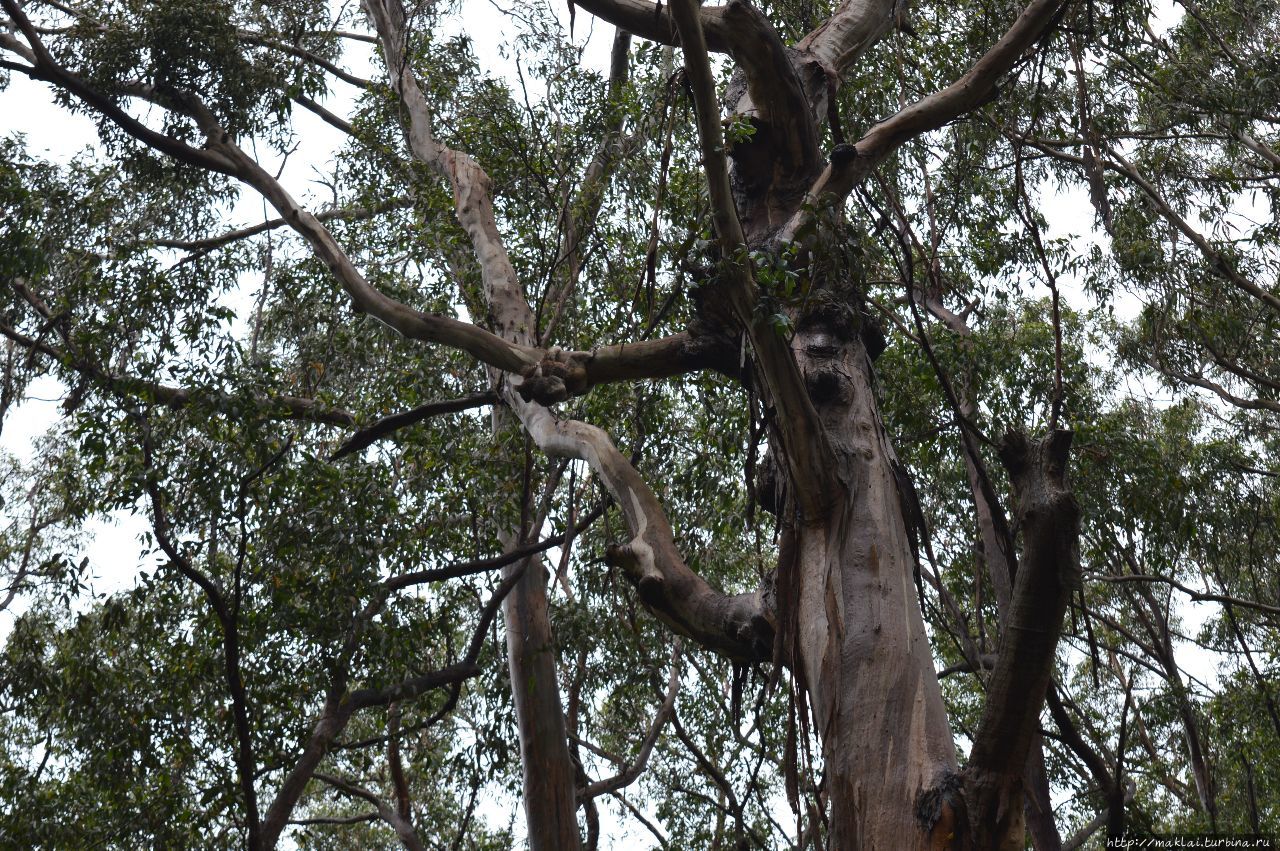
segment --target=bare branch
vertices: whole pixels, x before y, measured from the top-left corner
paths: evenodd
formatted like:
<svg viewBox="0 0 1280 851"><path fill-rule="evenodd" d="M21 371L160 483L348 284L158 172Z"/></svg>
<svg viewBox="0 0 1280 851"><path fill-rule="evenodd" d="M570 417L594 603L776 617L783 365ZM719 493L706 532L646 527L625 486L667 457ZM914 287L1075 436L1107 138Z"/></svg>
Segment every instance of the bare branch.
<svg viewBox="0 0 1280 851"><path fill-rule="evenodd" d="M414 585L456 578L499 569L527 557L561 545L570 537L583 531L604 513L607 503L602 503L580 519L571 530L547 538L543 540L518 546L499 556L463 562L446 567L405 573L388 578L384 584L386 591L392 592Z"/></svg>
<svg viewBox="0 0 1280 851"><path fill-rule="evenodd" d="M288 225L284 218L273 218L257 224L229 231L218 236L191 240L163 239L151 240L146 243L157 247L196 251L205 251L222 247L228 244ZM409 208L413 203L411 199L403 198L396 198L369 207L337 208L323 211L314 215L318 222L327 222L332 220L353 221L367 219L391 210Z"/></svg>
<svg viewBox="0 0 1280 851"><path fill-rule="evenodd" d="M896 114L875 126L853 145L838 146L832 155L830 164L809 190L815 200L839 203L895 150L908 141L945 124L977 108L997 94L997 83L1054 24L1066 0L1032 0L1000 40L962 76L949 86L899 110ZM811 218L811 213L802 210L794 216L784 230L784 237L791 240Z"/></svg>
<svg viewBox="0 0 1280 851"><path fill-rule="evenodd" d="M672 653L671 669L666 696L653 721L634 759L616 775L593 783L579 791L579 800L583 801L620 790L631 784L644 772L650 755L664 727L674 714L675 702L680 687L679 674L680 645L678 639Z"/></svg>
<svg viewBox="0 0 1280 851"><path fill-rule="evenodd" d="M263 34L245 30L240 30L237 35L245 42L286 53L320 68L333 76L358 88L367 89L372 86L372 81L354 75L312 52L293 44L287 43Z"/></svg>
<svg viewBox="0 0 1280 851"><path fill-rule="evenodd" d="M499 397L492 391L483 391L456 399L430 402L405 412L384 417L357 432L329 457L332 462L345 456L359 451L391 435L397 431L437 415L459 412L497 403Z"/></svg>
<svg viewBox="0 0 1280 851"><path fill-rule="evenodd" d="M1139 583L1146 584L1157 583L1164 584L1176 589L1196 601L1209 601L1231 606L1236 606L1280 617L1280 607L1246 599L1205 591L1198 591L1171 577L1158 574L1143 573L1135 575L1114 575L1090 574L1086 577L1091 581L1097 581L1112 584L1122 584Z"/></svg>
<svg viewBox="0 0 1280 851"><path fill-rule="evenodd" d="M663 44L674 45L680 44L677 28L670 11L661 3L654 3L647 0L574 0L577 6L637 36ZM698 13L710 48L719 52L727 52L730 35L724 20L724 6L711 6L699 9Z"/></svg>
<svg viewBox="0 0 1280 851"><path fill-rule="evenodd" d="M301 94L291 97L294 101L305 108L330 125L350 136L356 136L356 131L352 124L334 113L313 99Z"/></svg>
<svg viewBox="0 0 1280 851"><path fill-rule="evenodd" d="M361 799L375 806L378 816L393 828L404 847L410 851L425 851L425 847L414 830L408 815L390 807L372 792L328 773L316 772L313 777L324 782L333 788L348 796Z"/></svg>
<svg viewBox="0 0 1280 851"><path fill-rule="evenodd" d="M287 821L289 825L303 826L324 825L331 825L342 826L362 823L375 820L379 818L377 811L365 814L346 817L320 817L292 820Z"/></svg>

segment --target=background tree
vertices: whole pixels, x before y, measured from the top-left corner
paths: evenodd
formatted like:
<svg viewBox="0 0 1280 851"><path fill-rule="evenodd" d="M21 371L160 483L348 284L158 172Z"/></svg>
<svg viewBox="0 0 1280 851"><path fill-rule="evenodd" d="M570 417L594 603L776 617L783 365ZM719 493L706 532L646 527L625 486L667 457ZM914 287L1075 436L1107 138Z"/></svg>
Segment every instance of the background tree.
<svg viewBox="0 0 1280 851"><path fill-rule="evenodd" d="M1280 740L1277 688L1277 319L1277 6L1272 2L917 2L670 3L611 0L512 7L506 75L476 59L485 30L451 36L474 10L450 3L27 2L1 0L0 70L47 83L60 104L97 122L100 146L67 164L43 161L10 134L0 161L0 331L6 340L0 414L13 417L42 375L61 383L63 416L27 460L5 459L2 605L13 612L0 682L0 838L19 847L357 847L569 849L645 841L663 847L1060 849L1130 830L1277 830ZM94 598L78 554L89 520L120 509L144 518L143 567L128 591ZM299 204L278 171L294 146L302 109L349 136L324 179L332 198ZM227 222L234 201L252 195L275 211L258 223ZM586 37L612 26L609 61L588 62ZM1063 222L1069 199L1088 200L1095 221ZM1218 663L1187 664L1197 647Z"/></svg>

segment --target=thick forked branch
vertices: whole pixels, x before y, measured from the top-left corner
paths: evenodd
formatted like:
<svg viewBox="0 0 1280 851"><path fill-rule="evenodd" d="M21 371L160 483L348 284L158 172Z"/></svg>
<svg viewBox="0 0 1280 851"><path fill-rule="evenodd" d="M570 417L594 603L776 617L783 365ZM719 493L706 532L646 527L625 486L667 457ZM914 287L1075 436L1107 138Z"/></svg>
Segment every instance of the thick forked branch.
<svg viewBox="0 0 1280 851"><path fill-rule="evenodd" d="M817 131L813 114L805 107L807 95L790 53L766 17L747 0L733 0L724 7L726 20L743 36L735 40L731 54L746 79L748 101L733 105L736 111L748 113L760 132L767 134L766 142L775 159L774 168L764 171L783 183L816 170L820 162Z"/></svg>
<svg viewBox="0 0 1280 851"><path fill-rule="evenodd" d="M722 300L749 337L757 357L758 367L777 413L776 420L782 435L784 455L795 494L806 517L819 518L836 491L830 445L789 346L757 309L757 292L747 257L746 241L738 216L730 184L717 98L704 37L695 0L678 0L672 6L685 57L685 67L693 93L699 135L714 224L720 246L723 281L709 297Z"/></svg>
<svg viewBox="0 0 1280 851"><path fill-rule="evenodd" d="M617 344L585 352L546 351L536 347L533 335L524 334L532 322L521 322L521 342L509 341L471 323L420 312L379 292L363 277L323 223L328 214L315 215L301 208L278 181L234 143L196 97L189 94L174 94L182 103L156 102L164 108L178 108L197 119L209 143L198 149L151 130L79 78L57 64L38 38L38 33L13 0L0 0L33 44L34 68L8 63L13 69L66 89L136 139L187 164L234 177L257 189L276 209L284 222L305 239L347 292L357 310L367 313L408 338L444 345L467 352L485 364L514 374L528 374L546 364L552 373L566 372L569 395L583 393L596 384L641 378L662 378L708 368L729 371L730 354L683 332L661 340ZM500 242L489 199L488 178L468 156L455 160L453 152L435 142L428 131L427 138L439 156L430 161L455 184L458 214L475 243L482 270L504 269L508 278L498 289L519 289ZM563 400L554 389L544 402ZM252 234L248 231L225 235L233 239ZM209 250L217 245L201 244L199 251Z"/></svg>
<svg viewBox="0 0 1280 851"><path fill-rule="evenodd" d="M1039 716L1052 676L1056 647L1072 589L1079 580L1079 509L1066 480L1072 432L1059 430L1034 443L1016 432L1006 436L1000 451L1014 488L1017 515L1023 531L1023 549L999 657L988 686L987 699L965 775L968 816L972 827L989 842L978 846L1000 849L1022 848L1022 773L1032 741L1039 730Z"/></svg>
<svg viewBox="0 0 1280 851"><path fill-rule="evenodd" d="M829 165L811 187L812 198L842 202L852 190L901 145L927 132L937 129L982 105L996 94L998 81L1009 72L1030 48L1050 30L1066 0L1034 0L1027 5L1011 27L967 72L952 84L905 107L889 118L873 127L854 145L838 146ZM801 211L785 226L784 235L792 239L811 218L812 212Z"/></svg>
<svg viewBox="0 0 1280 851"><path fill-rule="evenodd" d="M838 75L846 71L866 49L876 42L892 26L897 0L843 0L826 20L796 45L797 50L809 55ZM676 23L668 4L646 0L575 0L576 6L642 38L674 46L681 43ZM716 52L747 51L757 46L752 26L745 27L729 8L732 3L723 6L702 6L696 11L709 50Z"/></svg>
<svg viewBox="0 0 1280 851"><path fill-rule="evenodd" d="M619 504L634 538L611 553L639 589L642 598L656 614L683 635L737 659L770 659L773 631L758 593L729 596L714 589L687 566L675 545L671 527L655 494L602 429L582 422L557 419L545 406L522 396L518 382L504 384L502 394L538 447L550 456L586 460ZM398 0L368 0L365 6L378 32L393 83L406 112L406 129L413 154L452 183L456 212L471 240L482 271L482 281L492 320L501 337L529 346L536 332L533 315L498 233L493 213L490 179L472 158L443 145L433 136L431 110L407 62L404 11ZM603 358L621 369L627 360L620 349L615 358ZM670 344L655 340L652 346L665 347Z"/></svg>

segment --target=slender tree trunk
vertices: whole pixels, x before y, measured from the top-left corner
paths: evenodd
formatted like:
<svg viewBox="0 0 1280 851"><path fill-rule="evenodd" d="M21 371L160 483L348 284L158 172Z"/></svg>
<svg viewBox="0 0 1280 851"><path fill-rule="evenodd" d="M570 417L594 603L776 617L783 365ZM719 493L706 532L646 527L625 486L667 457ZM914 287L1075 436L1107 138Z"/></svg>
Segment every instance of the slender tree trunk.
<svg viewBox="0 0 1280 851"><path fill-rule="evenodd" d="M532 557L521 580L503 603L510 679L522 757L523 796L530 851L573 851L581 847L576 812L575 771L568 751L565 721L560 699L551 626L548 614L546 571L540 557ZM520 569L519 562L507 571Z"/></svg>

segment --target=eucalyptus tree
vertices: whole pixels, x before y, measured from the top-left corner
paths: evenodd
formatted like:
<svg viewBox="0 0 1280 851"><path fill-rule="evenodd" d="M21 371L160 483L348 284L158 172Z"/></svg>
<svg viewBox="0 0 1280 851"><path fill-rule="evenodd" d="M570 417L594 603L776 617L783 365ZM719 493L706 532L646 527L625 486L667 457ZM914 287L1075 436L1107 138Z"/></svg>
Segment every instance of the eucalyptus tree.
<svg viewBox="0 0 1280 851"><path fill-rule="evenodd" d="M1034 1L694 3L591 0L500 9L514 32L501 75L476 59L487 29L457 34L474 10L446 3L1 2L0 70L47 84L60 106L96 121L100 145L68 164L45 163L8 137L0 177L5 373L0 412L13 416L47 374L63 386L62 420L6 478L5 603L23 602L5 649L1 837L32 847L180 847L373 846L566 849L622 841L625 821L663 847L1064 848L1130 829L1274 829L1277 823L1276 536L1277 308L1275 4ZM115 509L145 517L144 564L131 590L92 600L76 553L88 520ZM345 134L320 205L282 177L305 114ZM1186 672L1188 638L1227 658L1216 686ZM1068 197L1087 198L1089 242L1052 235ZM228 208L248 196L275 212L227 230ZM1200 635L1184 635L1183 599L1214 605ZM612 31L608 62L585 62L584 31ZM1178 398L1162 407L1131 387L1164 383ZM1131 322L1106 313L1127 298L1143 306ZM523 803L518 829L499 815L514 797Z"/></svg>

